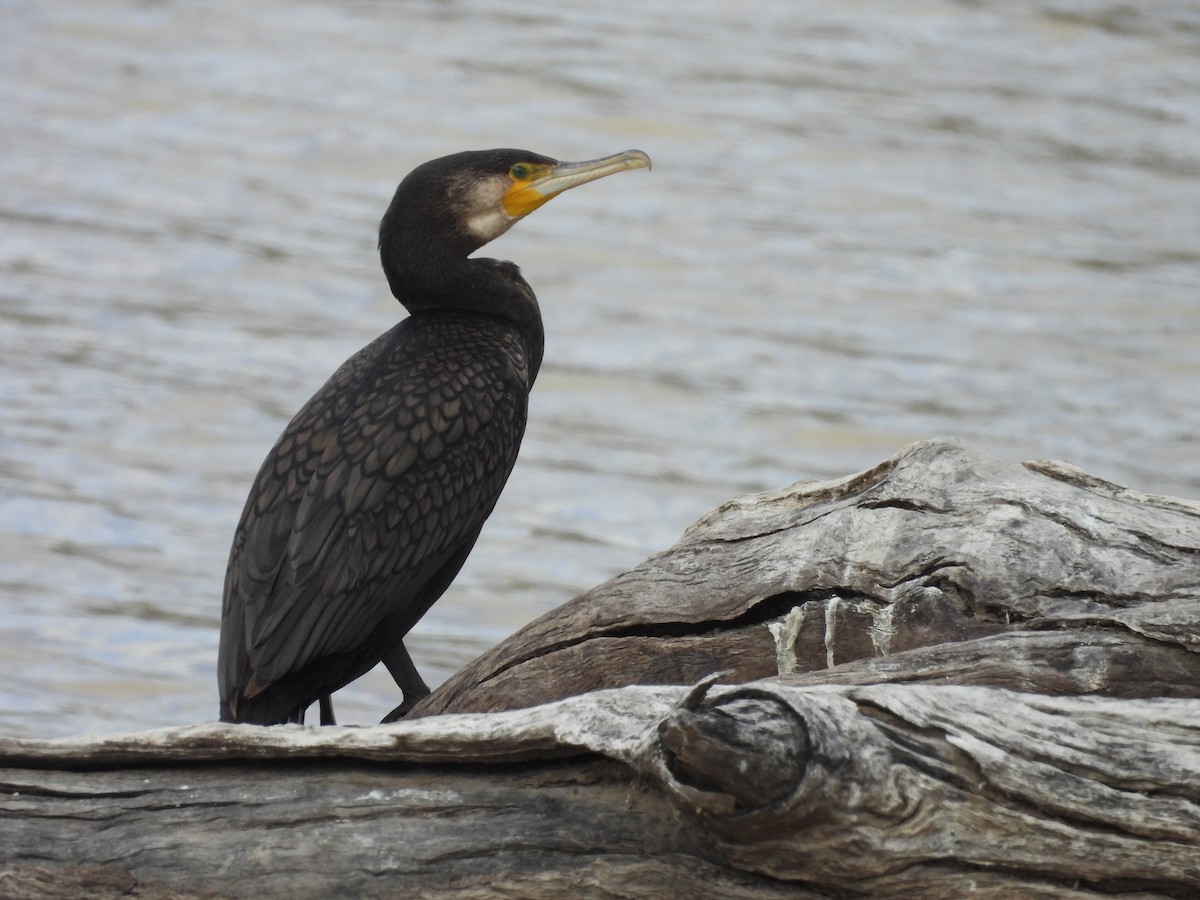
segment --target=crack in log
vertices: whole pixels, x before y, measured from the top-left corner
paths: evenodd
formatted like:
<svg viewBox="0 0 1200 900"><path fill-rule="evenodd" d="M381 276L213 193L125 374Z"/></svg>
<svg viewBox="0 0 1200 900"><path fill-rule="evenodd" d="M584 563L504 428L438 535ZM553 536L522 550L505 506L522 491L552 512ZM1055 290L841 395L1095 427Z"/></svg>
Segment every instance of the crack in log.
<svg viewBox="0 0 1200 900"><path fill-rule="evenodd" d="M1093 603L1113 609L1125 609L1141 605L1157 602L1162 599L1170 599L1170 594L1166 597L1144 593L1112 594L1094 590L1079 590L1063 587L1054 587L1039 592L1037 596L1052 600L1068 600L1082 603ZM1063 622L1056 620L1050 624L1062 626ZM1065 624L1073 628L1074 620Z"/></svg>
<svg viewBox="0 0 1200 900"><path fill-rule="evenodd" d="M945 577L931 578L937 573L947 569L956 569L964 571L970 571L970 565L955 559L949 559L940 556L934 558L914 571L906 572L894 581L888 582L880 582L881 587L892 590L904 585L922 581L927 587L938 587L942 584L950 584L954 589L954 593L961 596L962 588L957 582ZM968 601L968 610L974 605L970 598L964 596L963 599Z"/></svg>
<svg viewBox="0 0 1200 900"><path fill-rule="evenodd" d="M722 631L733 631L780 620L795 608L810 603L821 603L831 600L857 600L878 605L885 602L853 589L821 588L802 591L786 591L759 599L738 615L728 619L713 619L696 622L667 621L625 626L591 632L575 639L541 644L529 652L513 658L479 678L474 687L478 687L530 661L582 645L594 640L629 638L639 638L667 640L710 635Z"/></svg>
<svg viewBox="0 0 1200 900"><path fill-rule="evenodd" d="M1196 893L1191 890L1180 890L1177 884L1153 879L1104 879L1088 880L1073 876L1056 877L1050 872L1034 872L1027 868L994 864L980 864L956 858L952 859L928 859L915 862L891 873L887 881L889 888L895 892L896 876L911 874L918 884L928 885L931 880L922 873L929 870L944 870L947 874L947 880L957 885L966 882L965 873L975 873L983 878L988 887L1001 887L991 883L995 878L1011 883L1012 897L1051 896L1036 891L1040 887L1057 895L1059 891L1070 891L1069 896L1075 897L1085 894L1098 897L1135 895L1147 898L1169 898L1173 900L1194 900ZM871 892L870 886L866 884L865 889ZM986 896L998 896L989 892Z"/></svg>
<svg viewBox="0 0 1200 900"><path fill-rule="evenodd" d="M1175 562L1180 554L1189 557L1200 555L1200 547L1173 544L1148 533L1131 529L1125 532L1139 543L1124 543L1119 545L1132 554L1154 562ZM1059 526L1089 546L1103 546L1112 541L1092 532L1070 517L1041 508L1020 499L1002 501L1018 507L1032 517L1040 517Z"/></svg>
<svg viewBox="0 0 1200 900"><path fill-rule="evenodd" d="M1018 507L1031 518L1042 518L1059 526L1088 546L1104 546L1108 544L1119 546L1135 556L1159 563L1177 562L1179 554L1188 557L1200 556L1200 547L1178 545L1141 531L1129 530L1127 534L1138 542L1117 544L1111 539L1087 529L1079 522L1069 517L1035 505L1019 498L1008 498L998 502ZM1104 520L1107 525L1115 524Z"/></svg>
<svg viewBox="0 0 1200 900"><path fill-rule="evenodd" d="M1134 506L1140 505L1191 518L1200 518L1200 505L1197 501L1133 490L1121 484L1104 479L1061 461L1034 460L1020 463L1027 470L1094 495L1106 500Z"/></svg>
<svg viewBox="0 0 1200 900"><path fill-rule="evenodd" d="M1140 541L1168 551L1189 556L1200 556L1200 547L1174 544L1144 532L1132 530L1128 533Z"/></svg>
<svg viewBox="0 0 1200 900"><path fill-rule="evenodd" d="M912 498L896 497L890 497L876 500L863 500L858 504L860 508L873 509L893 509L928 514L945 514L951 511L946 508L938 507L918 501Z"/></svg>
<svg viewBox="0 0 1200 900"><path fill-rule="evenodd" d="M189 810L200 809L219 809L228 807L243 808L251 805L242 800L218 801L196 801L189 799L176 802L139 805L139 809L158 811L165 811L180 808L186 806ZM265 808L265 804L253 804L260 807Z"/></svg>
<svg viewBox="0 0 1200 900"><path fill-rule="evenodd" d="M810 512L811 507L804 507L790 520L759 531L738 534L734 536L720 536L706 535L686 549L707 551L708 545L718 544L730 546L757 540L795 529L806 527L826 517L840 512L838 508L829 508L811 516L803 515ZM685 534L685 540L698 527L693 525Z"/></svg>
<svg viewBox="0 0 1200 900"><path fill-rule="evenodd" d="M841 588L820 588L801 591L786 591L765 597L755 602L743 612L729 619L690 623L686 622L656 622L622 627L589 636L585 640L594 637L652 637L673 638L699 636L722 630L734 630L775 621L788 613L794 608L810 603L821 603L833 600L858 600L877 605L884 602L859 591Z"/></svg>
<svg viewBox="0 0 1200 900"><path fill-rule="evenodd" d="M23 784L5 783L0 785L0 795L7 795L11 797L28 796L74 800L101 800L135 798L146 796L157 792L152 790L92 791L72 791L31 784Z"/></svg>
<svg viewBox="0 0 1200 900"><path fill-rule="evenodd" d="M991 786L975 758L948 741L945 729L932 726L919 726L888 708L867 699L855 698L856 705L860 713L880 730L890 744L905 752L899 761L941 782L973 795L982 793L994 802L1004 796L1001 792L988 791ZM936 741L936 747L930 745Z"/></svg>
<svg viewBox="0 0 1200 900"><path fill-rule="evenodd" d="M1102 537L1085 528L1079 523L1066 516L1051 511L1021 500L1015 500L1006 501L1020 508L1032 518L1042 518L1059 526L1085 544L1090 545L1103 544Z"/></svg>

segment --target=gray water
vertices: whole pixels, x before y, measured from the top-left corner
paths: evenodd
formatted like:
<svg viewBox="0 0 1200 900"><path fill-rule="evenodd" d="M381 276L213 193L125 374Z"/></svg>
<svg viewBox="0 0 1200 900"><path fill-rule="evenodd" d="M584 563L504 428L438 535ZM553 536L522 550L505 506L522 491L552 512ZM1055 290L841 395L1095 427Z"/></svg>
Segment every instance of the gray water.
<svg viewBox="0 0 1200 900"><path fill-rule="evenodd" d="M1200 3L1006 2L641 2L636 4L309 2L0 1L0 735L46 736L212 720L220 595L228 544L253 474L285 422L342 360L400 318L378 268L373 232L398 179L420 161L460 149L515 145L569 160L638 147L654 157L654 171L623 174L558 198L485 251L518 262L542 301L549 341L520 463L469 564L411 641L419 664L434 683L535 616L672 543L692 521L729 496L865 469L912 440L950 433L1005 459L1060 458L1141 490L1200 497ZM387 674L375 672L338 696L344 722L373 722L396 701Z"/></svg>

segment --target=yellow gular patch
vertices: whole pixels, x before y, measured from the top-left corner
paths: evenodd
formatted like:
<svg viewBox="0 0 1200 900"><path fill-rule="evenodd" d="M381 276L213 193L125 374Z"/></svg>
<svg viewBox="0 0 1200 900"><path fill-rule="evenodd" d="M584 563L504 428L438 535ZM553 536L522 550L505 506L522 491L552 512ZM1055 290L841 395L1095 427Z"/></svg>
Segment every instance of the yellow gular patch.
<svg viewBox="0 0 1200 900"><path fill-rule="evenodd" d="M518 182L506 191L502 200L505 211L516 219L527 215L541 206L555 195L544 193L535 186L526 182Z"/></svg>
<svg viewBox="0 0 1200 900"><path fill-rule="evenodd" d="M515 218L522 217L539 208L559 191L545 191L537 186L551 168L543 164L525 163L517 163L508 171L512 184L502 197L502 204L506 212Z"/></svg>

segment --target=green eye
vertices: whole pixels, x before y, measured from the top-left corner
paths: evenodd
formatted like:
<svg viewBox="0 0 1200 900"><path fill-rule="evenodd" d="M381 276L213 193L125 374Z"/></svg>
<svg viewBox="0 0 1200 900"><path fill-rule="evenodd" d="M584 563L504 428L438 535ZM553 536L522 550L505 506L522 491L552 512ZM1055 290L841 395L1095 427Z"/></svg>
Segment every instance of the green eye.
<svg viewBox="0 0 1200 900"><path fill-rule="evenodd" d="M510 175L514 180L521 181L528 179L531 175L530 168L527 164L517 163L510 170Z"/></svg>

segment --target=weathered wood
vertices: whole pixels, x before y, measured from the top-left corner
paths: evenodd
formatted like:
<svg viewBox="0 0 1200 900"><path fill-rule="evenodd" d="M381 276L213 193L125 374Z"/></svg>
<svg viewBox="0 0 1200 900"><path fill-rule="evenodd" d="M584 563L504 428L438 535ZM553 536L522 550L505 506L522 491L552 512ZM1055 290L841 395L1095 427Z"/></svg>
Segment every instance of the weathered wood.
<svg viewBox="0 0 1200 900"><path fill-rule="evenodd" d="M366 729L203 725L132 735L52 741L0 740L0 896L432 896L826 897L831 896L996 897L1199 896L1200 879L1200 505L1127 491L1059 464L1005 465L948 440L917 444L865 474L730 502L692 528L676 547L543 617L470 666L422 703L420 719Z"/></svg>
<svg viewBox="0 0 1200 900"><path fill-rule="evenodd" d="M983 688L898 685L808 688L768 681L707 691L633 686L500 714L440 717L371 729L203 726L96 741L0 742L0 851L6 860L45 865L104 862L143 881L179 890L197 886L235 896L489 895L502 889L533 898L594 891L630 896L827 896L832 892L953 897L973 884L980 896L1085 896L1117 890L1188 896L1200 891L1200 701L1051 697ZM495 764L521 754L522 764Z"/></svg>
<svg viewBox="0 0 1200 900"><path fill-rule="evenodd" d="M536 620L453 676L413 711L413 715L511 709L622 684L688 684L724 668L730 681L751 681L780 672L821 673L807 683L886 679L978 683L1052 693L1103 693L1116 696L1200 696L1200 504L1127 490L1060 463L1006 464L950 439L916 443L869 471L833 482L811 483L730 501L690 528L677 545Z"/></svg>

